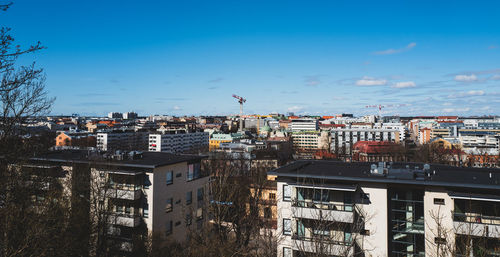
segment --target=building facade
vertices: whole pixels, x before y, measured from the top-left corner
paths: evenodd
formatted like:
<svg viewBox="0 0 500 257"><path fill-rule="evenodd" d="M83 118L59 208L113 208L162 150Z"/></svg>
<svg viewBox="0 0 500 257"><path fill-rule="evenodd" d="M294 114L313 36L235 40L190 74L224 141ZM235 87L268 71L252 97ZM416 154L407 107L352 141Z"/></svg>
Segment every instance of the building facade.
<svg viewBox="0 0 500 257"><path fill-rule="evenodd" d="M181 153L201 149L208 148L209 142L209 132L189 132L185 130L168 130L161 133L149 134L149 151L161 152L176 153Z"/></svg>
<svg viewBox="0 0 500 257"><path fill-rule="evenodd" d="M277 169L267 174L277 176L278 246L278 256L372 256L497 256L500 252L500 169L488 169L461 168L439 165L400 163L346 163L330 161L307 161L303 160Z"/></svg>

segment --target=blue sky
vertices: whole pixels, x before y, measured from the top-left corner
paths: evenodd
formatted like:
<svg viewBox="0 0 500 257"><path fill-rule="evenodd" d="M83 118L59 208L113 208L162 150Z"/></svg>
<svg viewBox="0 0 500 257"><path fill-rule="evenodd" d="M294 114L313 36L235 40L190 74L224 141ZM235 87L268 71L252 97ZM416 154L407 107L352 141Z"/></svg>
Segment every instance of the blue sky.
<svg viewBox="0 0 500 257"><path fill-rule="evenodd" d="M500 1L215 1L18 1L7 12L0 14L2 25L11 27L17 44L26 45L40 40L47 49L28 57L46 70L48 91L57 98L52 114L72 114L101 115L111 111L137 111L141 115L158 114L181 115L208 115L239 113L239 103L230 96L234 93L247 98L244 113L288 112L328 115L345 112L357 115L376 114L377 110L366 105L387 105L383 113L405 115L468 115L499 114L500 106Z"/></svg>

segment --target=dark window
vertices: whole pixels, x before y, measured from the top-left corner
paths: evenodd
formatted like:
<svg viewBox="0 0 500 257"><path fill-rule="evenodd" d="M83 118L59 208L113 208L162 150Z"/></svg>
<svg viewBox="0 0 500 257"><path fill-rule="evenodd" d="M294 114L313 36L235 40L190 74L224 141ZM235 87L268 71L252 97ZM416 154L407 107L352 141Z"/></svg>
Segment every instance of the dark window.
<svg viewBox="0 0 500 257"><path fill-rule="evenodd" d="M188 205L192 203L192 191L190 191L186 193L186 205Z"/></svg>
<svg viewBox="0 0 500 257"><path fill-rule="evenodd" d="M166 200L166 204L165 211L167 212L171 212L173 209L173 198L169 198Z"/></svg>
<svg viewBox="0 0 500 257"><path fill-rule="evenodd" d="M434 240L436 244L446 244L446 238L436 237L435 236L435 240Z"/></svg>
<svg viewBox="0 0 500 257"><path fill-rule="evenodd" d="M203 201L204 195L204 190L203 188L199 188L197 191L197 201L199 202Z"/></svg>
<svg viewBox="0 0 500 257"><path fill-rule="evenodd" d="M445 200L441 198L434 198L434 204L439 205L443 205L445 204Z"/></svg>
<svg viewBox="0 0 500 257"><path fill-rule="evenodd" d="M169 171L168 173L167 171L166 178L166 184L168 185L173 183L173 171Z"/></svg>
<svg viewBox="0 0 500 257"><path fill-rule="evenodd" d="M269 193L269 199L272 200L276 200L276 194L274 193Z"/></svg>
<svg viewBox="0 0 500 257"><path fill-rule="evenodd" d="M171 234L172 234L173 225L172 221L168 221L165 226L166 227L165 230L165 235L167 235L167 236Z"/></svg>

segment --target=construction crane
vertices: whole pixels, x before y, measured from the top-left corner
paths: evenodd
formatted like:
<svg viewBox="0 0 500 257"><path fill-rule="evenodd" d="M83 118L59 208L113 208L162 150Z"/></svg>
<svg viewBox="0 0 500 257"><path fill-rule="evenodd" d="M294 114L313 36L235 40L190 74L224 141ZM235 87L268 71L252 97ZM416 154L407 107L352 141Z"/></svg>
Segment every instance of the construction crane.
<svg viewBox="0 0 500 257"><path fill-rule="evenodd" d="M380 105L368 105L364 107L367 108L378 108L378 115L381 119L382 115L381 117L381 112L383 108L392 107L399 107L406 106L406 104L400 104L392 105L394 104L388 105L384 105L378 104Z"/></svg>
<svg viewBox="0 0 500 257"><path fill-rule="evenodd" d="M244 99L244 98L234 94L233 93L232 97L238 99L238 101L240 104L240 131L243 131L243 103L247 102L246 101L246 99Z"/></svg>

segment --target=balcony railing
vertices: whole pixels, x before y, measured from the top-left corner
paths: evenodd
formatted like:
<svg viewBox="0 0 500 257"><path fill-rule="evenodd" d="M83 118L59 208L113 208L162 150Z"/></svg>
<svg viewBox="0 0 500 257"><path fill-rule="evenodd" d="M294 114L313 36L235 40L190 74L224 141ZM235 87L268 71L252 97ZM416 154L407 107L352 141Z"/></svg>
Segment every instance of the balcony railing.
<svg viewBox="0 0 500 257"><path fill-rule="evenodd" d="M292 206L295 207L311 208L318 209L329 210L342 211L349 212L353 212L354 206L353 204L348 204L346 203L342 204L338 204L327 202L316 201L298 200L294 200Z"/></svg>
<svg viewBox="0 0 500 257"><path fill-rule="evenodd" d="M459 213L455 212L454 214L453 212L454 221L463 222L473 223L482 224L496 225L500 225L500 216L489 216L480 214L468 213Z"/></svg>
<svg viewBox="0 0 500 257"><path fill-rule="evenodd" d="M346 246L350 246L352 245L352 241L344 241L334 240L331 236L321 235L316 235L311 237L307 237L303 235L299 235L296 233L292 235L292 239L295 240L305 241L310 242L320 242L326 244L339 245Z"/></svg>
<svg viewBox="0 0 500 257"><path fill-rule="evenodd" d="M118 213L110 212L108 218L108 223L118 225L129 227L136 227L140 225L141 221L142 218L137 214L130 214Z"/></svg>

